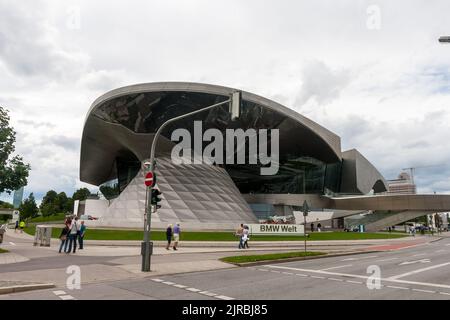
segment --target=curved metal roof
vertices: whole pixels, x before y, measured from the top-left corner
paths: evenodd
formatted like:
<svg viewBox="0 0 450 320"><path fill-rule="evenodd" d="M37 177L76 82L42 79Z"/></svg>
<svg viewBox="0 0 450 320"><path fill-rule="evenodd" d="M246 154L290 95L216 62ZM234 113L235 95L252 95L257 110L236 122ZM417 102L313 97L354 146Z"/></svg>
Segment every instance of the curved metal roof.
<svg viewBox="0 0 450 320"><path fill-rule="evenodd" d="M90 108L85 122L81 147L80 172L80 179L85 182L98 185L105 182L110 173L112 164L117 154L117 144L126 144L129 150L136 155L139 160L143 160L146 155L141 151L148 148L153 134L135 133L130 138L130 131L119 124L108 123L108 127L102 125L100 120L96 120L92 115L95 110L108 101L128 95L143 93L160 92L184 92L203 93L227 96L238 89L208 84L181 82L157 82L153 83L138 84L124 87L113 90L96 99ZM274 111L278 112L300 124L316 136L334 153L336 159L342 159L340 137L311 120L280 104L260 96L242 90L242 99L257 104ZM164 149L164 141L161 145Z"/></svg>

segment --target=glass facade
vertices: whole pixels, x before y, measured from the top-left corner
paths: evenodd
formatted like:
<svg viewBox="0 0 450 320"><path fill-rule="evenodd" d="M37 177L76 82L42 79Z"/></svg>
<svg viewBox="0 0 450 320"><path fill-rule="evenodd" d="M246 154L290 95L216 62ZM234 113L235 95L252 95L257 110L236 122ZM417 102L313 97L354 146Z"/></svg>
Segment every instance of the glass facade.
<svg viewBox="0 0 450 320"><path fill-rule="evenodd" d="M297 121L281 113L249 101L244 100L241 109L241 114L239 118L231 121L227 105L210 110L179 121L166 127L162 133L164 137L170 140L173 130L183 128L191 132L192 146L194 137L194 121L202 121L203 132L211 128L219 129L225 135L225 129L279 129L279 170L277 174L272 176L261 176L260 171L261 165L239 164L221 164L227 171L239 189L243 193L262 193L323 194L327 189L338 193L341 170L341 162L328 145L316 134ZM228 99L228 96L203 93L187 92L151 92L123 96L108 101L94 110L93 115L99 119L108 122L121 125L135 133L154 133L166 120ZM118 193L122 192L139 171L140 163L136 157L124 150L124 154L116 158L113 179L116 185L113 189ZM210 142L204 142L203 147L207 146ZM247 150L249 141L245 141Z"/></svg>

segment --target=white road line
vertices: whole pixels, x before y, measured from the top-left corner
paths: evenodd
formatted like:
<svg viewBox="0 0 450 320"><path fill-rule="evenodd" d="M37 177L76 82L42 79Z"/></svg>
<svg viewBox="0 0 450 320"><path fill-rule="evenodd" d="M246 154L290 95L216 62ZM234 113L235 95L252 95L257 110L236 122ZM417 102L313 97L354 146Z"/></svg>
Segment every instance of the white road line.
<svg viewBox="0 0 450 320"><path fill-rule="evenodd" d="M434 252L436 253L444 252L447 250L440 249L442 250L438 250Z"/></svg>
<svg viewBox="0 0 450 320"><path fill-rule="evenodd" d="M259 271L268 271L270 270L262 269L256 269Z"/></svg>
<svg viewBox="0 0 450 320"><path fill-rule="evenodd" d="M450 297L450 293L444 292L439 292L439 294L445 295L449 295Z"/></svg>
<svg viewBox="0 0 450 320"><path fill-rule="evenodd" d="M60 295L64 295L67 293L64 291L58 290L60 291L53 291L54 294L58 296Z"/></svg>
<svg viewBox="0 0 450 320"><path fill-rule="evenodd" d="M352 261L364 259L375 258L379 256L366 256L368 257L353 258L349 258L341 260L342 261Z"/></svg>
<svg viewBox="0 0 450 320"><path fill-rule="evenodd" d="M322 279L327 279L325 277L319 276L310 276L311 278Z"/></svg>
<svg viewBox="0 0 450 320"><path fill-rule="evenodd" d="M227 296L221 295L220 296L216 296L214 297L220 299L225 300L233 300L235 299Z"/></svg>
<svg viewBox="0 0 450 320"><path fill-rule="evenodd" d="M65 295L63 296L59 296L59 298L61 298L63 300L74 300L74 297L73 297L69 295Z"/></svg>
<svg viewBox="0 0 450 320"><path fill-rule="evenodd" d="M333 267L324 269L320 269L324 271L329 270L337 269L346 267L350 267L354 265L350 264L349 265L345 265Z"/></svg>
<svg viewBox="0 0 450 320"><path fill-rule="evenodd" d="M436 291L427 290L417 289L413 288L412 291L422 292L429 293L436 293Z"/></svg>
<svg viewBox="0 0 450 320"><path fill-rule="evenodd" d="M303 277L308 277L308 275L300 274L295 274L295 275Z"/></svg>
<svg viewBox="0 0 450 320"><path fill-rule="evenodd" d="M162 282L165 280L155 278L150 280L152 280L153 281L158 282Z"/></svg>
<svg viewBox="0 0 450 320"><path fill-rule="evenodd" d="M406 287L391 286L387 285L389 286L386 286L386 287L395 289L408 290L410 289Z"/></svg>
<svg viewBox="0 0 450 320"><path fill-rule="evenodd" d="M425 268L420 269L406 273L405 273L387 278L390 280L395 280L404 277L412 275L426 271L438 268L445 266L450 265L450 262L432 266Z"/></svg>
<svg viewBox="0 0 450 320"><path fill-rule="evenodd" d="M266 267L273 268L292 270L296 271L305 272L315 273L336 276L348 277L355 278L368 279L370 276L359 275L353 274L339 273L327 271L316 270L310 269L306 269L289 267L274 265L266 265ZM374 279L389 282L416 285L443 288L450 289L450 285L431 283L411 281L404 280L400 280L389 278L371 278Z"/></svg>
<svg viewBox="0 0 450 320"><path fill-rule="evenodd" d="M179 284L175 284L174 287L181 288L182 289L187 288L187 286Z"/></svg>
<svg viewBox="0 0 450 320"><path fill-rule="evenodd" d="M193 292L198 292L202 291L202 290L194 288L186 288L185 290Z"/></svg>
<svg viewBox="0 0 450 320"><path fill-rule="evenodd" d="M411 256L414 257L426 255L426 253L422 253L413 255Z"/></svg>
<svg viewBox="0 0 450 320"><path fill-rule="evenodd" d="M9 242L10 245L16 246L17 245L13 242Z"/></svg>
<svg viewBox="0 0 450 320"><path fill-rule="evenodd" d="M164 283L162 284L170 285L174 285L175 283L167 281L165 281L161 283Z"/></svg>
<svg viewBox="0 0 450 320"><path fill-rule="evenodd" d="M279 274L282 272L274 270L270 270L270 272L275 273L279 273Z"/></svg>
<svg viewBox="0 0 450 320"><path fill-rule="evenodd" d="M343 280L342 279L332 278L328 278L328 280L336 281L343 282Z"/></svg>
<svg viewBox="0 0 450 320"><path fill-rule="evenodd" d="M203 292L198 292L201 294L212 297L217 296L218 294L206 291L201 291Z"/></svg>
<svg viewBox="0 0 450 320"><path fill-rule="evenodd" d="M289 272L281 272L284 274L289 275L293 275L293 273Z"/></svg>
<svg viewBox="0 0 450 320"><path fill-rule="evenodd" d="M389 258L387 259L375 260L375 262L382 262L396 260L400 258Z"/></svg>
<svg viewBox="0 0 450 320"><path fill-rule="evenodd" d="M359 284L363 284L363 282L358 281L346 280L346 282L350 283Z"/></svg>

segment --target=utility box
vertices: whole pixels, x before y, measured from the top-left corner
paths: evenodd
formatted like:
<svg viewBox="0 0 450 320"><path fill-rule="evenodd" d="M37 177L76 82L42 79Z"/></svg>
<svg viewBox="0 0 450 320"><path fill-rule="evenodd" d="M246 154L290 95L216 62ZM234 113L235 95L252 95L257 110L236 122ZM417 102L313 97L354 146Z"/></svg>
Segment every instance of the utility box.
<svg viewBox="0 0 450 320"><path fill-rule="evenodd" d="M36 228L34 242L34 246L39 246L50 247L51 242L52 228L51 226L43 225L37 225Z"/></svg>
<svg viewBox="0 0 450 320"><path fill-rule="evenodd" d="M3 241L4 234L6 231L6 225L0 225L0 245Z"/></svg>

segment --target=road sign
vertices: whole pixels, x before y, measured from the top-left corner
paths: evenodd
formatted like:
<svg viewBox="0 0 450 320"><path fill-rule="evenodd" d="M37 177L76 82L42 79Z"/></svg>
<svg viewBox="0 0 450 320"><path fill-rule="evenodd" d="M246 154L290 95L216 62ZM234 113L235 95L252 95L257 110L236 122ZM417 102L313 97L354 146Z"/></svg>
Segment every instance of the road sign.
<svg viewBox="0 0 450 320"><path fill-rule="evenodd" d="M153 172L148 172L145 177L144 182L145 180L145 185L148 187L153 187L156 181L156 178Z"/></svg>

